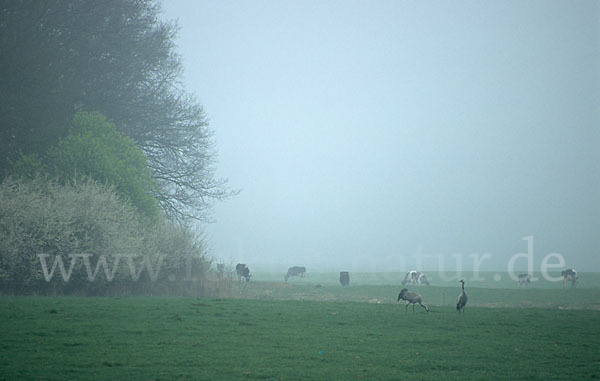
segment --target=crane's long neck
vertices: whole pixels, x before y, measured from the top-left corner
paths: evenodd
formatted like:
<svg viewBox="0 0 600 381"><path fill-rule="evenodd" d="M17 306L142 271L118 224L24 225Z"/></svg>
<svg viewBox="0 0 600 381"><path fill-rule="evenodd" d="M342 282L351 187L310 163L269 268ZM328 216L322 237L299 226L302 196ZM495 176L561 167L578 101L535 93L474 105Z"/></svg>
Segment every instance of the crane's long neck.
<svg viewBox="0 0 600 381"><path fill-rule="evenodd" d="M462 290L462 294L465 294L464 287L464 282L461 282Z"/></svg>

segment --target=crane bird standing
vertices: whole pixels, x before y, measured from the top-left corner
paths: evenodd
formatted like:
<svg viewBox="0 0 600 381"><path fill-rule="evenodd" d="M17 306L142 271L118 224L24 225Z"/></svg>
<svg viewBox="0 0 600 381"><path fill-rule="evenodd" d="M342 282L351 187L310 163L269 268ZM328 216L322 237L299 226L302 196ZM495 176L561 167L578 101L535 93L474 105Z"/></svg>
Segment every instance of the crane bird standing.
<svg viewBox="0 0 600 381"><path fill-rule="evenodd" d="M458 296L457 301L457 305L456 307L459 313L463 313L464 315L464 309L467 303L468 298L465 292L464 287L464 280L460 280L459 282L461 283L462 287L462 291L460 295Z"/></svg>
<svg viewBox="0 0 600 381"><path fill-rule="evenodd" d="M417 303L422 307L428 312L429 312L429 307L428 309L427 305L422 304L422 298L420 294L413 292L408 292L408 289L404 288L404 290L403 288L398 296L398 300L396 301L404 300L408 302L405 308L405 312L407 312L407 309L410 304L414 305L413 306L413 311L414 313L414 309L415 303Z"/></svg>

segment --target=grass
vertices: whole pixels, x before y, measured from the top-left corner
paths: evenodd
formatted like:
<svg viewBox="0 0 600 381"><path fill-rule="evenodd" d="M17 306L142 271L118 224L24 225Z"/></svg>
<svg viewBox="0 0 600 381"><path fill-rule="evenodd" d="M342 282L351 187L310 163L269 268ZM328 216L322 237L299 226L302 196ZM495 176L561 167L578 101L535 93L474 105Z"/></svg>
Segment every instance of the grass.
<svg viewBox="0 0 600 381"><path fill-rule="evenodd" d="M317 380L350 379L381 380L404 379L600 379L600 312L596 307L600 299L600 288L555 289L531 288L526 290L506 289L467 288L470 300L464 316L459 316L452 305L459 287L430 286L417 288L431 308L430 314L419 308L406 314L403 306L394 303L399 287L382 285L352 285L346 288L330 283L320 285L301 280L285 285L273 282L251 282L242 290L244 299L209 299L146 297L117 298L33 297L0 297L0 379L202 379L221 380L250 379Z"/></svg>
<svg viewBox="0 0 600 381"><path fill-rule="evenodd" d="M340 285L317 285L306 283L289 283L251 282L247 285L243 284L235 289L239 297L268 300L307 300L341 302L347 301L383 304L396 303L396 299L401 287L397 286L374 285L352 286L343 289ZM534 307L560 309L588 309L600 311L600 289L565 289L559 288L555 290L527 288L521 289L496 289L470 288L466 287L469 298L469 307ZM419 292L423 297L426 304L436 306L455 306L457 297L460 292L460 287L418 286L407 286L409 290Z"/></svg>

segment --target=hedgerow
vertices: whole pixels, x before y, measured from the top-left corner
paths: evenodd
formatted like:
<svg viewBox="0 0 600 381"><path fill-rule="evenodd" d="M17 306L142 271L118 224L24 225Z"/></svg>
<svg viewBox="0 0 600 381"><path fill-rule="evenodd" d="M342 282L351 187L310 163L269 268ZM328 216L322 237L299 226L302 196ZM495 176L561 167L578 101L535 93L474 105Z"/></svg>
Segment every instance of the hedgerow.
<svg viewBox="0 0 600 381"><path fill-rule="evenodd" d="M6 178L0 185L0 292L18 294L31 293L50 294L108 295L134 293L204 294L208 287L211 261L206 254L202 237L190 228L164 219L151 223L138 212L129 199L123 198L114 188L90 179L61 183L39 175L29 180ZM67 281L62 275L60 265L61 260L66 274L73 266ZM106 261L106 270L102 265Z"/></svg>

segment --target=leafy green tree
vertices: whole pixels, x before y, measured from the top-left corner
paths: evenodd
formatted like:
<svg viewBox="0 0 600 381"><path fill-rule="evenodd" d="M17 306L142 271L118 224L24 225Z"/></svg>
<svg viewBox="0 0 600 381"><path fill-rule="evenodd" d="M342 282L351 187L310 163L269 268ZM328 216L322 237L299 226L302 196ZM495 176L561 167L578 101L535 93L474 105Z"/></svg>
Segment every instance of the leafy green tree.
<svg viewBox="0 0 600 381"><path fill-rule="evenodd" d="M192 95L186 93L181 82L182 68L180 57L175 50L176 24L160 20L160 3L153 0L0 0L0 122L0 177L8 176L11 166L21 155L42 154L68 134L67 126L75 112L83 110L97 110L114 123L122 134L129 136L146 155L152 174L159 186L154 189L155 197L167 215L180 220L190 217L202 220L206 217L211 201L231 195L225 180L214 177L215 151L203 108Z"/></svg>
<svg viewBox="0 0 600 381"><path fill-rule="evenodd" d="M74 116L69 134L56 145L49 148L46 156L48 169L51 174L64 181L85 177L89 177L97 181L114 186L118 193L126 197L143 214L153 219L158 216L158 204L153 195L156 188L156 183L148 166L146 158L143 153L130 138L122 135L118 132L114 124L109 123L104 116L99 113L79 112Z"/></svg>

